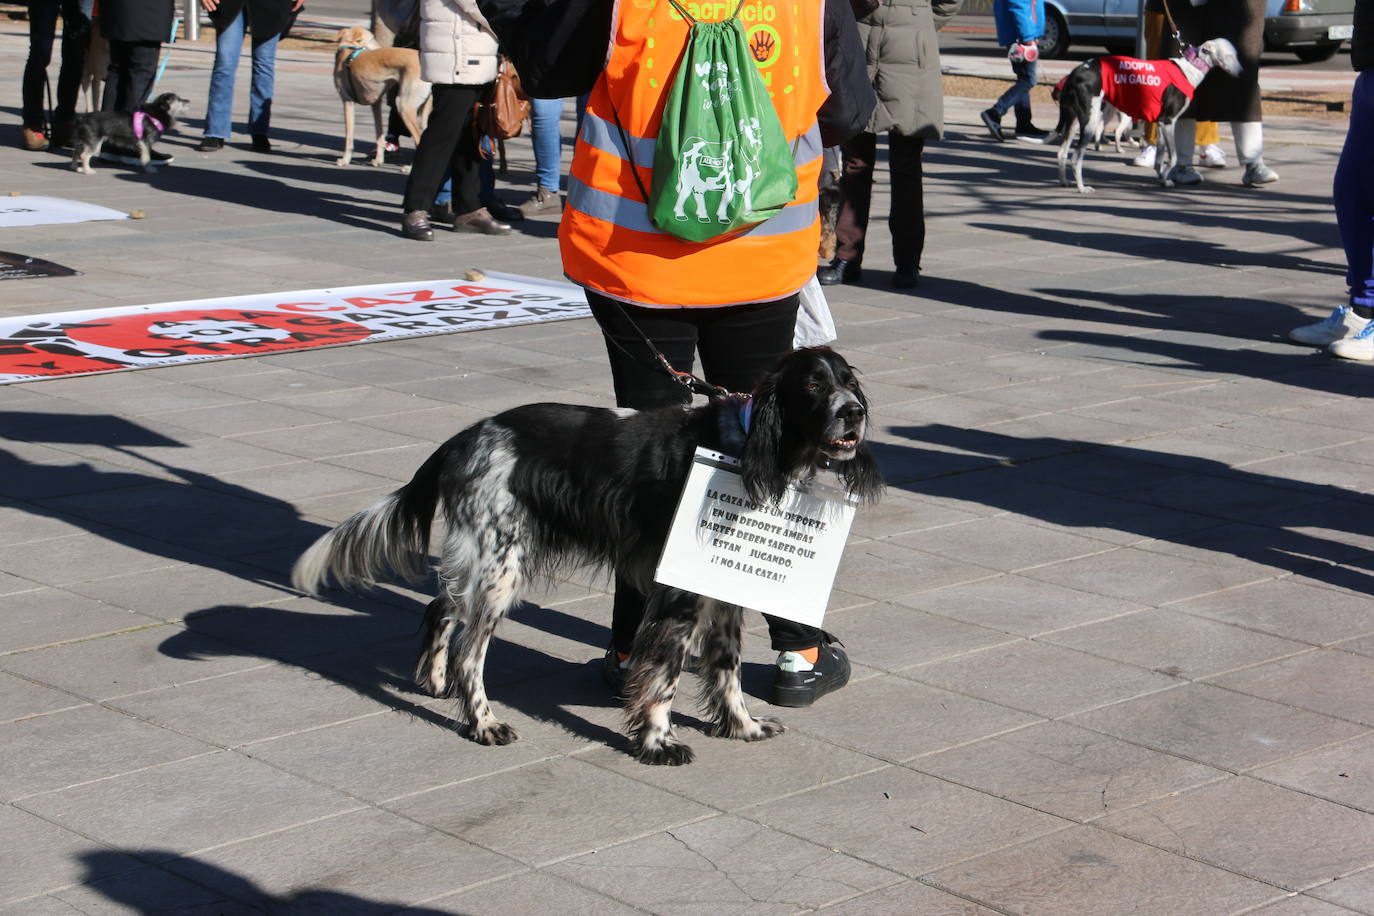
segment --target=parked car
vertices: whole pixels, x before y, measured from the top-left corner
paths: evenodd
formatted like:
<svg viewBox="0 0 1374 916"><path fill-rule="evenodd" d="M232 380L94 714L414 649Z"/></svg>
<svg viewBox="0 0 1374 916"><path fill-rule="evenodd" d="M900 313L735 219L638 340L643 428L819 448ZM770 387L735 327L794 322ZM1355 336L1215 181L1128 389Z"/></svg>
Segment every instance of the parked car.
<svg viewBox="0 0 1374 916"><path fill-rule="evenodd" d="M1049 58L1061 58L1072 44L1105 47L1117 53L1134 54L1140 0L1046 0L1046 27L1040 53ZM1264 40L1267 50L1292 52L1305 63L1331 59L1352 33L1354 0L1267 0ZM972 0L964 6L964 13L990 13L990 0Z"/></svg>

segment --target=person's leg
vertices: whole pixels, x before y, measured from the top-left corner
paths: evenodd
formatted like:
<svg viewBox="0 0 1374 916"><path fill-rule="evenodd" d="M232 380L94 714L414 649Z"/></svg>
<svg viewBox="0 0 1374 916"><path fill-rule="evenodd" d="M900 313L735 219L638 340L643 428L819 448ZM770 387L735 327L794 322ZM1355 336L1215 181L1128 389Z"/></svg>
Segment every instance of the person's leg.
<svg viewBox="0 0 1374 916"><path fill-rule="evenodd" d="M871 194L876 157L876 135L865 131L845 143L841 148L842 164L839 186L840 204L835 226L836 238L836 262L819 272L820 281L827 285L846 281L855 282L860 279L859 270L864 254L866 232L870 216Z"/></svg>
<svg viewBox="0 0 1374 916"><path fill-rule="evenodd" d="M156 72L162 45L160 41L129 42L127 78L123 99L116 99L116 110L131 112L146 102L156 77Z"/></svg>
<svg viewBox="0 0 1374 916"><path fill-rule="evenodd" d="M438 187L448 169L461 133L465 116L461 109L463 100L470 97L466 87L450 84L436 84L433 88L433 109L426 128L421 137L406 184L403 207L406 212L428 209L433 202Z"/></svg>
<svg viewBox="0 0 1374 916"><path fill-rule="evenodd" d="M1374 142L1374 71L1364 71L1358 76L1354 86L1347 136L1333 177L1333 204L1347 264L1348 302L1336 307L1324 321L1295 328L1289 332L1290 339L1304 344L1329 347L1333 354L1347 358L1366 360L1374 358L1374 341L1362 335L1374 328L1374 251L1374 172L1368 168L1368 156Z"/></svg>
<svg viewBox="0 0 1374 916"><path fill-rule="evenodd" d="M924 138L903 136L895 133L889 133L889 168L891 176L891 199L889 217L889 226L893 241L893 258L897 271L894 277L894 286L907 287L916 286L925 240L925 224L923 206L923 166L922 159L925 142Z"/></svg>
<svg viewBox="0 0 1374 916"><path fill-rule="evenodd" d="M670 379L655 363L655 358L638 331L647 336L675 369L688 372L693 369L697 335L696 325L687 310L669 309L647 309L619 303L587 289L588 302L605 338L617 407L644 409L690 403L690 394L684 387ZM617 575L612 614L612 644L622 660L628 657L645 610L646 595Z"/></svg>
<svg viewBox="0 0 1374 916"><path fill-rule="evenodd" d="M486 88L482 86L457 86L460 109L458 114L459 124L459 134L457 142L451 149L449 167L453 177L452 202L455 214L459 217L472 213L482 208L481 180L479 173L482 162L478 144L479 140L472 118L472 109Z"/></svg>
<svg viewBox="0 0 1374 916"><path fill-rule="evenodd" d="M1368 167L1368 154L1374 147L1374 70L1360 72L1355 84L1348 132L1333 180L1333 194L1338 225L1347 260L1347 280L1351 305L1358 316L1366 319L1374 318L1374 171Z"/></svg>
<svg viewBox="0 0 1374 916"><path fill-rule="evenodd" d="M47 126L45 91L47 80L46 70L50 63L59 7L58 0L31 0L29 8L29 51L22 78L21 89L23 127L33 132L44 132Z"/></svg>
<svg viewBox="0 0 1374 916"><path fill-rule="evenodd" d="M1263 161L1263 124L1259 120L1249 122L1232 122L1232 129L1239 161L1244 168L1242 183L1247 186L1253 186L1275 182L1280 176Z"/></svg>
<svg viewBox="0 0 1374 916"><path fill-rule="evenodd" d="M563 99L537 99L531 99L531 112L530 117L536 176L539 188L557 195L561 185L561 119L563 108Z"/></svg>
<svg viewBox="0 0 1374 916"><path fill-rule="evenodd" d="M232 134L232 109L236 72L245 34L246 14L242 11L232 21L227 23L217 32L215 53L206 112L206 122L205 137L227 140Z"/></svg>
<svg viewBox="0 0 1374 916"><path fill-rule="evenodd" d="M999 141L1004 139L1000 126L1002 118L1008 110L1015 109L1018 129L1030 124L1030 90L1034 87L1036 76L1036 66L1034 62L1014 61L1010 64L1016 80L991 106L980 113L980 117L992 137Z"/></svg>
<svg viewBox="0 0 1374 916"><path fill-rule="evenodd" d="M1020 90L1012 105L1015 116L1017 131L1030 126L1032 121L1031 91L1036 84L1038 77L1038 61L1021 61L1013 63L1013 72L1018 76L1018 81L1014 88Z"/></svg>
<svg viewBox="0 0 1374 916"><path fill-rule="evenodd" d="M64 133L68 133L75 117L77 98L80 92L91 31L91 16L92 0L61 0L60 4L63 23L60 70L53 118L55 127L62 128Z"/></svg>
<svg viewBox="0 0 1374 916"><path fill-rule="evenodd" d="M275 78L275 58L279 37L275 35L258 44L253 45L251 55L251 84L250 88L249 133L260 146L269 133Z"/></svg>

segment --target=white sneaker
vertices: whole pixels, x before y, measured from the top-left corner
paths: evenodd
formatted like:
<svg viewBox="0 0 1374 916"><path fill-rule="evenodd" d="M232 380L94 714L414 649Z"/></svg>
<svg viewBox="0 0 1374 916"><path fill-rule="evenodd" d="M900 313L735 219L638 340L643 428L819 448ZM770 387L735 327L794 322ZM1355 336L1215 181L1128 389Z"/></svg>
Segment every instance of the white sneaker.
<svg viewBox="0 0 1374 916"><path fill-rule="evenodd" d="M1364 328L1355 336L1337 340L1331 343L1327 349L1331 354L1340 358L1363 361L1374 361L1374 322L1367 322Z"/></svg>
<svg viewBox="0 0 1374 916"><path fill-rule="evenodd" d="M1197 160L1199 165L1211 168L1225 168L1227 164L1224 150L1216 143L1204 146L1197 154Z"/></svg>
<svg viewBox="0 0 1374 916"><path fill-rule="evenodd" d="M1242 181L1244 185L1251 186L1279 181L1279 175L1264 163L1262 159L1258 159L1246 166Z"/></svg>
<svg viewBox="0 0 1374 916"><path fill-rule="evenodd" d="M1156 164L1157 154L1157 147L1153 145L1149 145L1142 149L1132 162L1133 166L1148 168L1154 168Z"/></svg>
<svg viewBox="0 0 1374 916"><path fill-rule="evenodd" d="M1195 186L1203 183L1203 176L1191 165L1179 165L1172 168L1168 176L1175 186Z"/></svg>
<svg viewBox="0 0 1374 916"><path fill-rule="evenodd" d="M1327 318L1320 322L1295 328L1288 333L1289 338L1298 343L1320 346L1326 346L1336 341L1354 337L1371 325L1371 320L1362 318L1355 314L1349 306L1339 306L1333 310Z"/></svg>

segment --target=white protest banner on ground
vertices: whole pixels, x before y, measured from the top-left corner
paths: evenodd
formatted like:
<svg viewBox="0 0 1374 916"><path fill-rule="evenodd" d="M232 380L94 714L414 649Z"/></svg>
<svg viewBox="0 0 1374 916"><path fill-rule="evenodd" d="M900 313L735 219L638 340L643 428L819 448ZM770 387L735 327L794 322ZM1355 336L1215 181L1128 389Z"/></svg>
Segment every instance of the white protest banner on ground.
<svg viewBox="0 0 1374 916"><path fill-rule="evenodd" d="M0 319L0 384L56 377L277 353L300 349L486 329L503 326L589 317L584 291L572 285L491 272L478 281L454 280L406 282L131 306Z"/></svg>
<svg viewBox="0 0 1374 916"><path fill-rule="evenodd" d="M130 218L128 213L110 208L78 201L43 196L19 195L12 197L0 198L0 228L9 228L106 220L121 220Z"/></svg>
<svg viewBox="0 0 1374 916"><path fill-rule="evenodd" d="M746 496L736 459L699 447L682 494L655 578L657 582L816 627L821 624L858 500L838 488L815 481L790 487L778 506L756 505Z"/></svg>

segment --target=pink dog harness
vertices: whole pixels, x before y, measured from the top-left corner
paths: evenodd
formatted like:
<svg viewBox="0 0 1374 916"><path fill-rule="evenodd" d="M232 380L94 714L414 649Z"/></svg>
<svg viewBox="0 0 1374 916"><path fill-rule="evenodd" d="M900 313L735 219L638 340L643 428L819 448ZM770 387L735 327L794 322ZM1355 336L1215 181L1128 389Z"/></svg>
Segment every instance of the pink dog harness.
<svg viewBox="0 0 1374 916"><path fill-rule="evenodd" d="M145 120L153 126L158 132L162 132L164 128L163 124L157 119L141 110L133 112L132 123L133 131L136 138L142 140L144 132L144 124Z"/></svg>
<svg viewBox="0 0 1374 916"><path fill-rule="evenodd" d="M1161 111L1164 91L1171 84L1191 100L1194 95L1194 87L1176 64L1168 60L1149 61L1120 56L1099 57L1105 99L1119 110L1134 118L1150 121L1158 121Z"/></svg>

